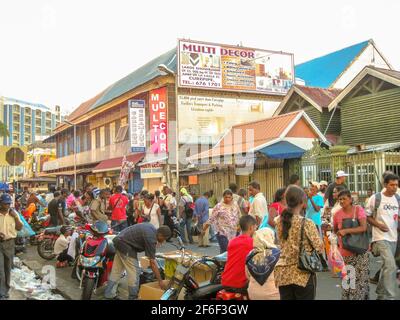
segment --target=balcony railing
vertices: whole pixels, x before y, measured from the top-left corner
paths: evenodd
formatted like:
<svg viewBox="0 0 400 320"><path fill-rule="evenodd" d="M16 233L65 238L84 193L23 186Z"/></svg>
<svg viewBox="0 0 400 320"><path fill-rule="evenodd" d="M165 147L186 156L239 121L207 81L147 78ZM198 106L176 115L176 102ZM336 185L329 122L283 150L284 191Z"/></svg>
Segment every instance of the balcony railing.
<svg viewBox="0 0 400 320"><path fill-rule="evenodd" d="M105 160L114 158L121 157L130 153L130 141L123 141L125 142L118 143L95 149L79 153L77 153L76 158L76 166L87 165L93 163L99 162ZM74 164L74 154L68 156L62 157L55 160L44 163L43 168L44 171L48 171L60 169L68 167L72 167Z"/></svg>

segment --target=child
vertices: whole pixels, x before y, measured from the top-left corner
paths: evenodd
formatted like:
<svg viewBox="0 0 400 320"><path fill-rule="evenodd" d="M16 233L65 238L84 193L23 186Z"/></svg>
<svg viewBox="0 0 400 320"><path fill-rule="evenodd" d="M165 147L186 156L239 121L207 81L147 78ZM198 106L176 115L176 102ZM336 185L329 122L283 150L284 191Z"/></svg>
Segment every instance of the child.
<svg viewBox="0 0 400 320"><path fill-rule="evenodd" d="M242 234L231 240L228 245L227 254L227 262L222 277L222 284L227 291L243 291L247 295L247 290L249 281L246 274L246 257L253 248L253 236L257 228L257 222L254 217L247 215L241 216L239 223Z"/></svg>
<svg viewBox="0 0 400 320"><path fill-rule="evenodd" d="M57 240L56 241L54 247L54 252L57 256L57 260L56 267L59 268L67 267L69 263L73 263L73 258L67 253L72 233L72 228L69 226L62 226L60 230L61 234Z"/></svg>

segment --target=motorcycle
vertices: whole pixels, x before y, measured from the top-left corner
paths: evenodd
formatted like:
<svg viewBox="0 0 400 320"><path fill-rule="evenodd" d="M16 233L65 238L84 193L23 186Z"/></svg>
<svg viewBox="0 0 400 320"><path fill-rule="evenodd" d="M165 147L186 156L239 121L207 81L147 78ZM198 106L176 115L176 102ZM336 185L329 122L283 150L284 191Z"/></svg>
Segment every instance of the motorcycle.
<svg viewBox="0 0 400 320"><path fill-rule="evenodd" d="M46 260L50 260L54 259L56 255L54 253L54 246L56 241L60 235L60 232L61 226L56 226L58 227L53 227L47 228L41 233L37 236L36 237L37 247L37 251L40 257Z"/></svg>
<svg viewBox="0 0 400 320"><path fill-rule="evenodd" d="M164 293L161 298L161 300L177 300L182 290L185 289L184 300L208 300L215 299L218 292L223 289L221 282L221 277L226 261L226 254L222 254L214 257L209 257L205 256L195 260L191 255L186 253L184 246L178 231L177 238L179 243L181 254L180 262L177 266L175 273L168 285L168 289ZM202 264L208 267L212 270L212 276L210 281L204 285L199 285L191 275L191 271L199 264Z"/></svg>
<svg viewBox="0 0 400 320"><path fill-rule="evenodd" d="M109 234L110 231L105 223L97 221L94 225L90 225L91 235L86 234L82 232L77 239L77 243L80 247L80 253L76 261L76 277L80 282L80 287L82 290L81 300L90 300L93 293L96 293L96 289L100 287L106 283L112 270L114 255L115 257L115 249L112 241L116 235L114 234ZM139 285L146 283L155 281L154 271L150 270L143 270L140 275ZM160 260L156 258L162 279L165 279L163 268ZM121 276L121 278L125 278L126 274L125 271Z"/></svg>
<svg viewBox="0 0 400 320"><path fill-rule="evenodd" d="M50 222L50 216L48 215L39 217L37 214L34 214L31 219L30 224L32 230L37 234L29 238L30 244L33 245L38 245L38 238L36 235L41 233L49 226Z"/></svg>

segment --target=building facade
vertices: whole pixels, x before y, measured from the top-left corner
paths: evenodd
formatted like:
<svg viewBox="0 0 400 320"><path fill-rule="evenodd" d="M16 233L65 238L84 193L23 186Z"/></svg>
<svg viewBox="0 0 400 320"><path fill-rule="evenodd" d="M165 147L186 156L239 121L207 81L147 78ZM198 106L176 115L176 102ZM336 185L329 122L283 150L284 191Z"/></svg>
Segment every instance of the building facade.
<svg viewBox="0 0 400 320"><path fill-rule="evenodd" d="M53 110L41 104L36 104L12 98L0 97L0 119L7 127L9 135L0 139L0 145L5 150L11 147L26 147L38 141L42 141L47 137L52 135L55 128L61 123L62 119L60 107L58 106ZM24 176L24 165L13 168L6 164L2 164L0 172L0 181L8 181L16 176L16 178Z"/></svg>

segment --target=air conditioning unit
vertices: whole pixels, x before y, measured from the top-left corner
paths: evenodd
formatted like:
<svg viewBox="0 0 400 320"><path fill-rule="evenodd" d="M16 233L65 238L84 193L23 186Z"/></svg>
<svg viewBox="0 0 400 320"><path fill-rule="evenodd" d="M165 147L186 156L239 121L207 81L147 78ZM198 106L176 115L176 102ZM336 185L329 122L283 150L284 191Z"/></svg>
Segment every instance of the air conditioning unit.
<svg viewBox="0 0 400 320"><path fill-rule="evenodd" d="M108 188L112 186L112 179L108 177L104 177L106 178L103 178L103 181L106 187L108 187Z"/></svg>

